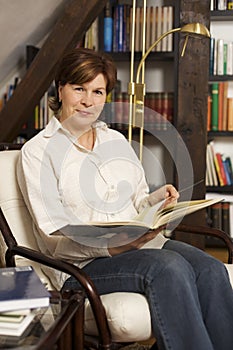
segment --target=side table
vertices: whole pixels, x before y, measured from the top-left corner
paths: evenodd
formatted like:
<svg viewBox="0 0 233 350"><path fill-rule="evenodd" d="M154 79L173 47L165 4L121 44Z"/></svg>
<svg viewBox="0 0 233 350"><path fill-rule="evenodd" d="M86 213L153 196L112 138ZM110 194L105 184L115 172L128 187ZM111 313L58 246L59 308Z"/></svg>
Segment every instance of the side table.
<svg viewBox="0 0 233 350"><path fill-rule="evenodd" d="M35 309L36 316L24 335L18 338L19 337L0 336L0 349L35 350L84 350L84 296L82 292L76 292L69 299L57 298L51 298L49 307L45 308Z"/></svg>

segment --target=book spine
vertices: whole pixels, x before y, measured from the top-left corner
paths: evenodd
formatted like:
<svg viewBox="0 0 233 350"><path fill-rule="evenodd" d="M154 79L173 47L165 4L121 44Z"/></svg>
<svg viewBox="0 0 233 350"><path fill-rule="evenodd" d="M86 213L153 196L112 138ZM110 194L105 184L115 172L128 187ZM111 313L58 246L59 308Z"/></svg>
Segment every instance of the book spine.
<svg viewBox="0 0 233 350"><path fill-rule="evenodd" d="M233 42L228 42L227 47L227 69L226 74L229 75L233 75Z"/></svg>
<svg viewBox="0 0 233 350"><path fill-rule="evenodd" d="M218 39L217 42L217 74L219 75L223 75L224 73L224 43L223 39Z"/></svg>
<svg viewBox="0 0 233 350"><path fill-rule="evenodd" d="M221 10L226 10L227 8L227 0L218 0L218 8L216 9Z"/></svg>
<svg viewBox="0 0 233 350"><path fill-rule="evenodd" d="M218 129L218 96L219 92L218 87L219 87L218 83L212 83L211 87L212 101L212 106L211 113L212 117L211 124L211 128L213 131L217 131Z"/></svg>
<svg viewBox="0 0 233 350"><path fill-rule="evenodd" d="M118 16L118 52L123 52L124 50L124 5L119 5L117 6Z"/></svg>
<svg viewBox="0 0 233 350"><path fill-rule="evenodd" d="M211 212L212 226L216 228L221 229L222 227L222 210L221 203L215 203L215 204L211 206Z"/></svg>
<svg viewBox="0 0 233 350"><path fill-rule="evenodd" d="M227 185L227 180L224 167L223 164L222 157L220 153L218 152L216 152L216 161L218 165L217 164L219 178L220 180L220 185L223 186Z"/></svg>
<svg viewBox="0 0 233 350"><path fill-rule="evenodd" d="M228 45L229 44L225 43L223 45L223 74L226 75L227 73L227 51Z"/></svg>
<svg viewBox="0 0 233 350"><path fill-rule="evenodd" d="M209 72L210 75L214 75L214 64L215 48L215 38L211 37L210 40L210 57Z"/></svg>
<svg viewBox="0 0 233 350"><path fill-rule="evenodd" d="M222 230L230 236L230 203L228 202L223 202L222 205Z"/></svg>
<svg viewBox="0 0 233 350"><path fill-rule="evenodd" d="M226 80L223 84L224 88L223 89L223 102L222 115L223 113L222 120L223 118L222 123L222 130L225 131L227 130L227 122L228 118L227 113L227 103L228 87L228 83Z"/></svg>
<svg viewBox="0 0 233 350"><path fill-rule="evenodd" d="M233 131L233 97L228 97L227 100L227 130L229 131Z"/></svg>
<svg viewBox="0 0 233 350"><path fill-rule="evenodd" d="M113 51L112 50L113 30L113 26L112 9L111 2L109 1L107 1L104 11L104 51L109 52Z"/></svg>
<svg viewBox="0 0 233 350"><path fill-rule="evenodd" d="M219 82L218 85L218 127L218 131L222 131L223 129L223 108L224 90L224 82Z"/></svg>

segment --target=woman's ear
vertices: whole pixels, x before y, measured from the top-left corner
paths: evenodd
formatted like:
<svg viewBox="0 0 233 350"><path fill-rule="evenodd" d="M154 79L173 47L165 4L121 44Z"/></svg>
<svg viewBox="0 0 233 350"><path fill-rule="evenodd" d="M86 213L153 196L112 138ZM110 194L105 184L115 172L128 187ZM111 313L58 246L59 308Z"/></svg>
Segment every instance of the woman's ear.
<svg viewBox="0 0 233 350"><path fill-rule="evenodd" d="M62 100L62 87L63 86L59 85L58 90L58 99L60 103Z"/></svg>

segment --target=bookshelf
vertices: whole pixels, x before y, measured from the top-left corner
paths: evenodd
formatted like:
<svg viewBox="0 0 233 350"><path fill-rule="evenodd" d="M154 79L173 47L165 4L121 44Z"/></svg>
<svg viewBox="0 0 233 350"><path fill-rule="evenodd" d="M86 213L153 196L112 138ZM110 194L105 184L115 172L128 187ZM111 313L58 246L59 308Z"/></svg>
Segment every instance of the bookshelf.
<svg viewBox="0 0 233 350"><path fill-rule="evenodd" d="M217 87L217 102L216 109L212 107L213 108L210 113L210 119L213 118L211 112L215 115L215 122L213 122L216 126L212 128L210 120L207 127L208 133L208 143L213 143L215 153L219 153L221 156L220 162L225 160L226 157L230 158L230 163L233 163L232 141L233 143L233 129L231 126L231 116L230 111L232 108L228 107L229 99L233 99L233 42L230 33L233 20L233 10L213 10L210 14L210 29L212 37L215 39L215 46L221 39L230 53L232 54L225 58L220 49L220 57L216 58L217 54L215 52L215 60L212 59L212 54L210 49L210 58L209 87L213 86ZM233 192L232 171L225 168L223 171L228 177L228 182L222 183L218 177L218 183L208 182L208 178L206 186L207 197L218 197L222 196L228 204L228 209L229 233L233 238L233 222L232 218L233 208ZM214 224L214 220L212 220L211 225L217 225L221 228L223 228L223 224L220 219L219 224ZM219 242L210 242L207 244L219 246ZM223 64L223 69L218 70L218 64ZM220 86L225 86L225 95L222 91ZM217 217L223 215L217 210ZM207 163L207 174L209 170ZM213 104L213 97L211 102Z"/></svg>

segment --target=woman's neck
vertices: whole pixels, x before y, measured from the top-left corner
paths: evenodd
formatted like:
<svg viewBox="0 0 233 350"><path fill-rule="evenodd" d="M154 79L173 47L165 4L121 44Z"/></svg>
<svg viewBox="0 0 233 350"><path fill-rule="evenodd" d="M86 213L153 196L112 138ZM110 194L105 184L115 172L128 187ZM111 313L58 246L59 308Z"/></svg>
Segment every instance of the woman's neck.
<svg viewBox="0 0 233 350"><path fill-rule="evenodd" d="M84 147L89 150L92 150L94 146L95 142L95 129L92 128L86 132L78 138L79 144L80 144Z"/></svg>

